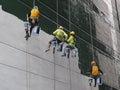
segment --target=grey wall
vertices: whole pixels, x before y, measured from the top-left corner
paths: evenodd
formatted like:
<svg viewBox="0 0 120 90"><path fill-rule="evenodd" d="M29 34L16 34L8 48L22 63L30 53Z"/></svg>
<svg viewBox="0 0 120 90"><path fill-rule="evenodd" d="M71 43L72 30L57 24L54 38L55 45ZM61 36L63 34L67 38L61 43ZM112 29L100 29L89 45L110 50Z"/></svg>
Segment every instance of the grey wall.
<svg viewBox="0 0 120 90"><path fill-rule="evenodd" d="M93 2L97 7L99 10L99 14L94 13L95 19L96 25L95 23L96 31L96 37L102 44L103 42L103 46L104 44L106 48L105 49L105 53L101 54L101 53L97 51L97 53L96 53L98 57L99 63L101 68L105 74L105 76L103 76L104 80L104 82L105 84L115 88L118 89L119 87L118 79L119 75L119 70L120 58L118 57L119 53L119 23L118 23L116 7L115 0L97 0L93 0ZM116 0L117 2L117 4L119 7L120 3L118 1L118 0ZM106 53L110 54L108 55L104 54ZM120 9L117 7L118 11Z"/></svg>

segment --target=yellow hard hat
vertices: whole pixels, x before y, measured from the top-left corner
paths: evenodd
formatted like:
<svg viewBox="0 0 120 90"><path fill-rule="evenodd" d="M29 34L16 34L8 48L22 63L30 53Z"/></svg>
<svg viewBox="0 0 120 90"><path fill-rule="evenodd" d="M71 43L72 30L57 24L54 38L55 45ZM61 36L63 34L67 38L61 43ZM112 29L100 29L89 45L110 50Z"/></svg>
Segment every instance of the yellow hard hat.
<svg viewBox="0 0 120 90"><path fill-rule="evenodd" d="M93 60L92 62L91 60L91 65L95 64L97 63Z"/></svg>
<svg viewBox="0 0 120 90"><path fill-rule="evenodd" d="M70 35L75 35L75 33L76 32L72 31L71 30Z"/></svg>
<svg viewBox="0 0 120 90"><path fill-rule="evenodd" d="M58 28L63 30L63 26L59 26Z"/></svg>

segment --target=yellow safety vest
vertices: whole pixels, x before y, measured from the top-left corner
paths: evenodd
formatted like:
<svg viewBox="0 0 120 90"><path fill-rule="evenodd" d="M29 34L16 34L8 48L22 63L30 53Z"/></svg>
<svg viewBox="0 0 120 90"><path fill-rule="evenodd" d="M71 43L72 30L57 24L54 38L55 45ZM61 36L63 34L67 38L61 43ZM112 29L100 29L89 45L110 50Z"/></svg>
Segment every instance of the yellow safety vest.
<svg viewBox="0 0 120 90"><path fill-rule="evenodd" d="M39 10L35 9L32 9L31 12L30 18L33 19L33 18L37 18L38 19L40 14Z"/></svg>

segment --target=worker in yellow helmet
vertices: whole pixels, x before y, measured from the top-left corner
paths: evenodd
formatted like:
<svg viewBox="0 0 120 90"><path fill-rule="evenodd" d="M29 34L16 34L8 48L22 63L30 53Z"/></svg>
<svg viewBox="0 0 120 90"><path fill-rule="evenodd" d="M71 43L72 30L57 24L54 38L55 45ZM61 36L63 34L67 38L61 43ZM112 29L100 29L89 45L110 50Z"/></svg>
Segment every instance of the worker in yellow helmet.
<svg viewBox="0 0 120 90"><path fill-rule="evenodd" d="M53 33L53 34L55 37L50 41L49 42L48 46L48 50L46 50L46 52L50 50L50 48L52 41L57 41L58 46L62 41L63 43L63 39L66 40L67 40L68 36L63 30L63 26L59 26L58 29L56 29Z"/></svg>
<svg viewBox="0 0 120 90"><path fill-rule="evenodd" d="M69 48L71 50L75 49L75 33L76 32L72 31L70 32L70 36L67 41L68 45L64 48L64 52L62 56L66 56L65 50L67 49L65 48Z"/></svg>
<svg viewBox="0 0 120 90"><path fill-rule="evenodd" d="M94 79L94 87L96 87L98 77L99 78L101 79L101 77L99 76L103 75L103 72L98 66L94 60L91 61L91 66L89 72L86 73L90 74L91 79L90 77L89 82L93 82L92 81L91 77L92 78ZM91 86L91 83L88 84Z"/></svg>
<svg viewBox="0 0 120 90"><path fill-rule="evenodd" d="M30 35L31 37L32 29L36 26L37 26L39 21L40 11L38 10L38 6L34 6L32 10L31 11L28 16L29 16L29 22L31 26L30 29Z"/></svg>

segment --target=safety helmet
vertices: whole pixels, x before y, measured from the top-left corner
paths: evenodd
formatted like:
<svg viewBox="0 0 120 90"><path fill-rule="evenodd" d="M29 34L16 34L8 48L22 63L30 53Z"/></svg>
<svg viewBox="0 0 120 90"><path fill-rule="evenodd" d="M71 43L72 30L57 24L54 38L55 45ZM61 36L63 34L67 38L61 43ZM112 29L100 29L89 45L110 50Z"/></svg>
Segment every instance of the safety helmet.
<svg viewBox="0 0 120 90"><path fill-rule="evenodd" d="M97 63L95 61L91 61L91 65L92 65Z"/></svg>
<svg viewBox="0 0 120 90"><path fill-rule="evenodd" d="M63 30L63 26L59 26L58 28Z"/></svg>
<svg viewBox="0 0 120 90"><path fill-rule="evenodd" d="M38 11L38 6L34 6L33 9L37 9Z"/></svg>
<svg viewBox="0 0 120 90"><path fill-rule="evenodd" d="M71 30L70 35L75 35L75 33L76 32L72 31Z"/></svg>

